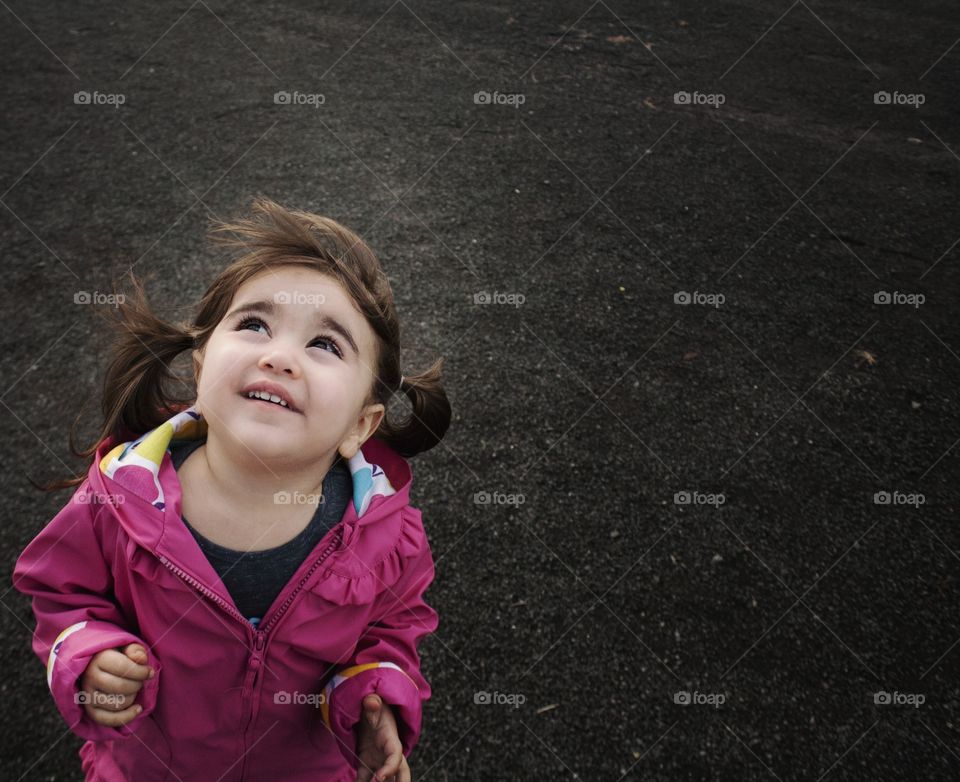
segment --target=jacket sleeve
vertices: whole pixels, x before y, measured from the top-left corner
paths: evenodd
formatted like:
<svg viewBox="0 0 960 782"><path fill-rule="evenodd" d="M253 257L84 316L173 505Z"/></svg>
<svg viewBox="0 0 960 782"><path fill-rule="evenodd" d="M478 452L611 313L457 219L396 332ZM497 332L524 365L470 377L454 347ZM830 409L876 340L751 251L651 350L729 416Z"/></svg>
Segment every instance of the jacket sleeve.
<svg viewBox="0 0 960 782"><path fill-rule="evenodd" d="M115 739L131 735L155 707L161 669L160 663L146 643L126 629L124 619L113 599L113 577L96 530L96 521L105 508L85 479L67 504L28 545L17 560L13 573L13 587L31 597L36 626L32 640L32 649L46 667L47 683L58 710L72 731L81 738L95 741ZM153 678L145 680L134 701L144 708L134 719L120 727L108 727L95 722L87 715L79 688L79 680L93 656L103 650L121 647L134 642L140 643L147 650L148 664L157 671Z"/></svg>
<svg viewBox="0 0 960 782"><path fill-rule="evenodd" d="M423 600L423 594L434 578L435 569L429 546L424 539L424 548L416 559L409 560L407 568L396 583L383 589L372 614L376 619L368 625L352 656L327 683L320 706L324 722L334 734L341 752L354 769L358 768L355 727L362 717L362 699L370 693L377 693L392 709L396 719L404 756L408 757L419 740L423 704L431 695L430 687L420 670L420 662L417 649L422 638L438 629L438 614Z"/></svg>

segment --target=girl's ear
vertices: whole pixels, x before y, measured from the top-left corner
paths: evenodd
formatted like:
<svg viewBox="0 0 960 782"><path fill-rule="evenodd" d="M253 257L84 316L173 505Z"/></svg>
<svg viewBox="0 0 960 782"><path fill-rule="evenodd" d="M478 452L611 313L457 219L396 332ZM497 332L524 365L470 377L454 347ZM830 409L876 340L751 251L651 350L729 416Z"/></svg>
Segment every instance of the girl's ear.
<svg viewBox="0 0 960 782"><path fill-rule="evenodd" d="M361 446L378 428L385 414L385 408L383 404L375 403L364 408L354 428L340 445L338 449L343 459L349 459L359 451Z"/></svg>
<svg viewBox="0 0 960 782"><path fill-rule="evenodd" d="M200 372L202 368L202 360L203 356L201 351L195 349L192 352L193 366L194 372L195 384L199 385Z"/></svg>

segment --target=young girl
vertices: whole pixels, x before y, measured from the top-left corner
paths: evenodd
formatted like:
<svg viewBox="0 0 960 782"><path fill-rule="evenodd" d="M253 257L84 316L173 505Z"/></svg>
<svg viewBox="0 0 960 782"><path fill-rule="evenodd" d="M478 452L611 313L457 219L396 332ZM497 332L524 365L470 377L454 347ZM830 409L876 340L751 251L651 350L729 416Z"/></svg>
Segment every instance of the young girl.
<svg viewBox="0 0 960 782"><path fill-rule="evenodd" d="M373 253L359 237L333 220L256 199L251 217L213 226L212 238L244 252L213 281L191 326L171 325L153 315L135 276L133 301L117 307L118 339L104 382L104 425L96 446L75 454L93 458L85 475L44 488L80 485L70 501L23 551L13 573L14 587L31 597L37 624L32 647L41 660L58 710L76 735L88 740L79 751L86 780L341 782L411 779L407 758L419 739L423 704L432 693L419 668L418 642L438 627L438 614L422 599L435 571L420 512L409 504L412 475L407 459L436 445L446 432L452 413L440 379L441 360L420 376L400 376L400 330L388 280ZM168 395L172 360L191 349L196 390L184 401ZM412 415L399 425L387 419L386 406L398 389L412 402Z"/></svg>

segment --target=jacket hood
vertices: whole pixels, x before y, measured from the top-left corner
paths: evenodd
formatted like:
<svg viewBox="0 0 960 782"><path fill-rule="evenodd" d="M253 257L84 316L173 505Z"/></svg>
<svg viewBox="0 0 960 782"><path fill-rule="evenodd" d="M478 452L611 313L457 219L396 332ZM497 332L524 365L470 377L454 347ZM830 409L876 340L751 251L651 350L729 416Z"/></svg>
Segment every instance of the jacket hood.
<svg viewBox="0 0 960 782"><path fill-rule="evenodd" d="M166 498L159 478L164 456L172 441L201 439L207 435L208 424L194 404L177 413L161 425L133 440L115 445L108 452L102 453L109 445L109 441L102 442L95 460L103 474L161 510L166 507ZM375 497L387 497L397 492L382 466L367 460L364 451L373 459L373 451L388 449L382 442L382 449L376 449L376 444L368 440L355 455L347 461L353 482L353 506L358 518L363 516ZM394 480L403 485L410 481L410 467L394 452L395 459L391 460L385 451L376 456L377 460L391 462Z"/></svg>

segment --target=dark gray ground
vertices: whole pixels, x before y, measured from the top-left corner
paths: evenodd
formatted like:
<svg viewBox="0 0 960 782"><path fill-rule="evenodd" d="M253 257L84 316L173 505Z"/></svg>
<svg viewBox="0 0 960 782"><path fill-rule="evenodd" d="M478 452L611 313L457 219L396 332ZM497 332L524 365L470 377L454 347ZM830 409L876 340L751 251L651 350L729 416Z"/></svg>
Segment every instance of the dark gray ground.
<svg viewBox="0 0 960 782"><path fill-rule="evenodd" d="M949 2L535 3L197 3L3 5L2 211L4 321L0 423L8 451L2 548L6 569L70 494L39 495L27 482L68 472L67 429L82 405L95 434L103 343L90 308L72 303L75 291L102 291L133 262L165 315L186 319L222 260L202 239L208 214L234 215L257 193L337 218L371 241L393 281L405 330L404 371L417 371L442 354L456 420L442 445L415 460L414 503L422 508L438 568L431 596L442 623L421 649L434 692L411 764L414 780L956 779L960 773L958 456L958 240L960 12ZM3 779L78 780L80 744L57 714L29 643L33 615L8 580L2 594ZM723 507L676 505L674 494L686 490L725 495ZM73 104L80 90L124 94L123 107ZM873 504L878 491L924 495L923 507ZM274 104L276 91L324 94L323 106ZM523 106L475 104L479 90L523 94ZM721 107L675 104L677 90L725 96ZM679 291L724 294L720 307L675 304ZM480 491L523 495L522 507L477 505ZM478 690L524 696L522 706L475 704ZM724 695L723 705L677 705L678 691ZM880 90L924 97L921 107L874 103ZM924 696L920 706L874 704L877 691ZM479 291L524 295L520 306L473 303ZM878 291L925 295L923 305L873 303Z"/></svg>

